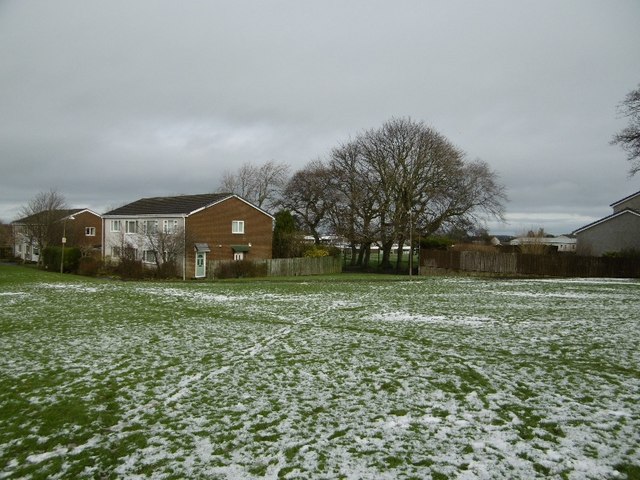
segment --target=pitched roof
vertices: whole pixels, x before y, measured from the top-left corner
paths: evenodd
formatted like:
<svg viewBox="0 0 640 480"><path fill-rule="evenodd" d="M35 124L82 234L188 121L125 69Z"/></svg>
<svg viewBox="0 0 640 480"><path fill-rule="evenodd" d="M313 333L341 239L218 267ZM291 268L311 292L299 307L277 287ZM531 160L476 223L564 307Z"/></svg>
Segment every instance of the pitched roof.
<svg viewBox="0 0 640 480"><path fill-rule="evenodd" d="M36 224L42 220L43 216L49 216L55 220L62 220L63 218L71 216L80 212L89 209L83 208L77 208L75 209L66 209L46 211L39 212L20 219L16 220L11 223L16 224Z"/></svg>
<svg viewBox="0 0 640 480"><path fill-rule="evenodd" d="M640 191L639 191L630 195L615 202L610 205L611 207L615 207L620 204L629 200L639 195L640 195Z"/></svg>
<svg viewBox="0 0 640 480"><path fill-rule="evenodd" d="M632 209L626 209L621 211L602 218L596 221L582 227L572 232L574 235L582 232L602 223L604 223L612 219L622 215L629 214L634 215L640 218L640 213Z"/></svg>
<svg viewBox="0 0 640 480"><path fill-rule="evenodd" d="M215 193L213 194L185 195L170 197L159 197L143 198L105 213L104 216L111 215L120 215L124 216L135 215L166 215L189 214L197 210L211 205L232 196L232 193Z"/></svg>

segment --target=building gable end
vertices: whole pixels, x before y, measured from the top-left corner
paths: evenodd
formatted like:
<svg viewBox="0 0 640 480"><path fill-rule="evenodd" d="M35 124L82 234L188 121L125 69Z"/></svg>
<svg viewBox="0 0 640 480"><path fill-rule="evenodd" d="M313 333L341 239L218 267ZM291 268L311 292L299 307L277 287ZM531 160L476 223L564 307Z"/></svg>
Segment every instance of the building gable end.
<svg viewBox="0 0 640 480"><path fill-rule="evenodd" d="M640 218L640 213L634 210L630 209L626 209L621 211L600 219L590 224L584 226L578 229L573 232L574 235L581 233L596 226L607 222L615 218L619 217L623 215L630 214Z"/></svg>

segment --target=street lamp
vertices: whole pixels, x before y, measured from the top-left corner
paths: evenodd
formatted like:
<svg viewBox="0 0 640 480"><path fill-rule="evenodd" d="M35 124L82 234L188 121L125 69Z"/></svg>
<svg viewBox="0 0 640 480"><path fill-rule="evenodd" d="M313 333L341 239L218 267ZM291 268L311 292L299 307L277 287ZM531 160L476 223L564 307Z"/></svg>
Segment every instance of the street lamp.
<svg viewBox="0 0 640 480"><path fill-rule="evenodd" d="M409 231L409 242L410 246L409 261L409 276L411 280L413 275L414 257L413 239L414 233L414 222L415 224L414 217L416 214L413 209L409 209L409 224L410 222ZM418 273L419 275L420 261L419 257L420 247L420 229L418 227Z"/></svg>
<svg viewBox="0 0 640 480"><path fill-rule="evenodd" d="M61 256L60 271L61 275L63 273L64 253L66 241L66 223L67 219L71 220L75 220L75 217L71 216L65 217L63 221L63 230L62 243Z"/></svg>

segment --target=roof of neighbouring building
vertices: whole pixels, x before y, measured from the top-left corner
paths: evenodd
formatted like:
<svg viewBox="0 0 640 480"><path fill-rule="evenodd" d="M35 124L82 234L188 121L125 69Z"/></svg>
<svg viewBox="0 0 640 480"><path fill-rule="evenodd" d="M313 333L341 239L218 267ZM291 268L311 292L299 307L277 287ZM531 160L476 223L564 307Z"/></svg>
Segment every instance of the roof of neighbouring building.
<svg viewBox="0 0 640 480"><path fill-rule="evenodd" d="M46 211L35 213L26 217L16 220L11 223L16 224L33 224L37 223L42 220L44 216L49 215L55 220L61 220L66 217L74 215L86 210L89 211L88 209L84 208L76 208L74 209L66 209Z"/></svg>
<svg viewBox="0 0 640 480"><path fill-rule="evenodd" d="M161 216L168 215L189 215L197 211L208 207L232 197L236 198L255 208L266 215L271 217L270 214L255 205L232 193L214 193L210 194L184 195L168 197L159 197L143 198L105 213L103 216L136 216L157 215Z"/></svg>
<svg viewBox="0 0 640 480"><path fill-rule="evenodd" d="M615 207L635 197L640 195L640 191L639 191L630 195L615 202L610 205L611 207Z"/></svg>
<svg viewBox="0 0 640 480"><path fill-rule="evenodd" d="M578 234L582 232L598 225L609 221L614 218L629 214L633 216L640 217L640 213L632 209L626 209L619 212L615 213L584 226L574 231L573 234Z"/></svg>
<svg viewBox="0 0 640 480"><path fill-rule="evenodd" d="M233 195L229 193L215 193L213 194L183 195L170 197L159 197L143 198L110 211L103 215L164 215L187 214L208 206Z"/></svg>

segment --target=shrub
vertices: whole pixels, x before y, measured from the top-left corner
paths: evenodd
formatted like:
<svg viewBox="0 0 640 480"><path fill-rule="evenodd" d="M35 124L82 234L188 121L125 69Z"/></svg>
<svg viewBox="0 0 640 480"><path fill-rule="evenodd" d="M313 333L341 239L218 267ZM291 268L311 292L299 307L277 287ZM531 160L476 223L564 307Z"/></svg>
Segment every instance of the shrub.
<svg viewBox="0 0 640 480"><path fill-rule="evenodd" d="M53 271L59 271L62 258L62 247L47 247L42 250L43 264L45 269ZM64 257L63 272L77 272L81 256L81 252L79 248L73 247L64 247Z"/></svg>
<svg viewBox="0 0 640 480"><path fill-rule="evenodd" d="M121 258L119 262L115 265L114 272L118 275L123 279L139 280L145 278L145 269L143 265L142 261L129 258Z"/></svg>
<svg viewBox="0 0 640 480"><path fill-rule="evenodd" d="M77 273L80 275L90 276L92 277L96 276L102 267L102 261L98 258L91 256L86 256L81 258L80 257Z"/></svg>
<svg viewBox="0 0 640 480"><path fill-rule="evenodd" d="M446 237L435 236L432 236L421 239L420 244L421 249L440 250L445 250L451 246L455 243L450 239Z"/></svg>
<svg viewBox="0 0 640 480"><path fill-rule="evenodd" d="M178 267L176 262L168 261L161 264L154 270L155 276L162 279L173 278L178 276Z"/></svg>
<svg viewBox="0 0 640 480"><path fill-rule="evenodd" d="M254 277L267 276L267 265L263 262L255 262L247 260L237 261L221 262L214 271L214 277L222 279L227 278L239 278Z"/></svg>
<svg viewBox="0 0 640 480"><path fill-rule="evenodd" d="M631 248L629 249L624 249L619 251L613 252L607 252L603 254L603 257L615 258L636 259L640 259L640 250Z"/></svg>
<svg viewBox="0 0 640 480"><path fill-rule="evenodd" d="M317 245L310 245L304 250L303 255L305 257L309 257L314 258L330 256L329 249L323 246Z"/></svg>

